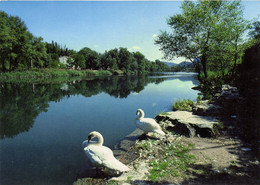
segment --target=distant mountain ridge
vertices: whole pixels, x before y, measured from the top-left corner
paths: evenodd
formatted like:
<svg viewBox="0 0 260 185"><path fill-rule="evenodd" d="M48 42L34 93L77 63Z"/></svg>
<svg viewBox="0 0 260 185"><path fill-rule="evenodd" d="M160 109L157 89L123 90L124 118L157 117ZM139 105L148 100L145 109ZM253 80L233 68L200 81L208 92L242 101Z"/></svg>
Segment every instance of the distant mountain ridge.
<svg viewBox="0 0 260 185"><path fill-rule="evenodd" d="M184 61L180 63L179 64L171 62L162 62L165 64L169 66L170 67L176 66L185 67L190 67L194 65L190 62Z"/></svg>
<svg viewBox="0 0 260 185"><path fill-rule="evenodd" d="M170 67L172 67L178 65L178 64L171 62L162 62L165 64Z"/></svg>
<svg viewBox="0 0 260 185"><path fill-rule="evenodd" d="M185 71L190 72L195 70L194 67L193 63L191 62L184 61L180 63L179 64L171 62L162 62L171 68L171 71L176 71L174 72L181 71Z"/></svg>

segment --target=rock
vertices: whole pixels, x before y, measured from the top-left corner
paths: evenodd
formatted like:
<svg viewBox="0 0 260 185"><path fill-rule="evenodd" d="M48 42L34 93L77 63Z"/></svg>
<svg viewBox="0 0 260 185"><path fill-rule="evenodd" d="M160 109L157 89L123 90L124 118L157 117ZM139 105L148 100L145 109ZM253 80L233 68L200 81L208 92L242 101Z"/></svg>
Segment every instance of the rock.
<svg viewBox="0 0 260 185"><path fill-rule="evenodd" d="M217 103L221 102L221 104L225 104L227 100L228 101L237 100L239 97L238 89L235 87L233 87L229 85L226 84L222 86L221 93L217 93L215 96L215 100L213 100Z"/></svg>
<svg viewBox="0 0 260 185"><path fill-rule="evenodd" d="M202 101L198 104L197 102L192 108L192 112L197 115L206 116L216 116L220 114L222 107L218 105L209 103L209 101L207 100L203 101Z"/></svg>
<svg viewBox="0 0 260 185"><path fill-rule="evenodd" d="M172 130L177 133L180 134L190 137L193 137L198 135L202 137L211 137L215 135L215 129L219 123L215 118L207 116L201 116L195 115L190 112L186 111L176 111L174 112L167 112L167 114L160 114L156 117L157 121L161 121L165 123L165 128L168 130ZM169 123L170 120L170 125Z"/></svg>
<svg viewBox="0 0 260 185"><path fill-rule="evenodd" d="M124 164L128 164L135 160L138 156L135 152L135 150L133 147L141 134L143 134L143 133L140 129L136 129L136 130L132 132L132 133L128 135L116 145L114 147L113 153L116 158L121 160Z"/></svg>
<svg viewBox="0 0 260 185"><path fill-rule="evenodd" d="M212 101L204 100L206 101L199 101L201 102L193 104L192 112L197 115L206 116L214 116L219 117L225 115L227 115L236 113L236 109L234 109L234 105L236 105L240 101L239 96L238 89L227 84L222 86L221 92L216 93L214 96Z"/></svg>

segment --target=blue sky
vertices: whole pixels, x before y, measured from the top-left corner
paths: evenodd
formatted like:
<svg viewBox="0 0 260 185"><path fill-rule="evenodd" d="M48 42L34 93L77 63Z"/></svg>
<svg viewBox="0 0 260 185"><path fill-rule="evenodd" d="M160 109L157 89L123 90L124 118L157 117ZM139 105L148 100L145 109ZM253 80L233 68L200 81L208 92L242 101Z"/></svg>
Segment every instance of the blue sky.
<svg viewBox="0 0 260 185"><path fill-rule="evenodd" d="M160 33L160 30L167 30L166 18L181 12L180 7L182 1L145 1L141 2L133 1L108 1L101 1L97 2L93 1L79 1L75 2L69 1L14 1L2 2L0 4L0 9L13 16L18 16L24 21L27 26L29 31L34 35L43 37L44 41L50 42L53 40L64 46L66 45L69 49L79 50L84 47L88 47L98 52L102 53L106 50L122 47L128 48L129 51L140 51L150 60L162 59L163 54L159 51L159 47L154 44L154 37ZM260 1L243 1L242 3L245 7L245 18L248 19L256 18L260 11ZM179 62L185 59L177 59L173 62Z"/></svg>

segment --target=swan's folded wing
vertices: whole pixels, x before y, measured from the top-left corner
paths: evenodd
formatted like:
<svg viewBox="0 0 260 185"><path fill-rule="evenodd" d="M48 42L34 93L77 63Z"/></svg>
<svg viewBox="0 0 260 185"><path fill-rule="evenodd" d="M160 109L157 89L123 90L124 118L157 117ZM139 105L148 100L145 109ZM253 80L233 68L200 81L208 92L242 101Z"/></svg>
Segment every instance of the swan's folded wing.
<svg viewBox="0 0 260 185"><path fill-rule="evenodd" d="M103 146L90 145L84 149L88 157L89 157L93 164L95 164L99 166L103 166L111 170L124 171L128 171L129 169L129 168L115 158L113 154L112 150L107 147Z"/></svg>
<svg viewBox="0 0 260 185"><path fill-rule="evenodd" d="M147 129L151 129L151 131L155 129L161 129L161 127L159 125L154 119L150 118L144 118L139 121L143 124L142 126Z"/></svg>
<svg viewBox="0 0 260 185"><path fill-rule="evenodd" d="M109 169L112 170L123 172L125 171L129 171L130 169L128 167L118 160L113 156L112 157L104 161L102 162L104 162L104 166Z"/></svg>
<svg viewBox="0 0 260 185"><path fill-rule="evenodd" d="M90 146L86 147L84 149L86 155L89 159L93 165L98 166L102 166L103 163L102 158L103 157L100 157L99 153L97 148Z"/></svg>

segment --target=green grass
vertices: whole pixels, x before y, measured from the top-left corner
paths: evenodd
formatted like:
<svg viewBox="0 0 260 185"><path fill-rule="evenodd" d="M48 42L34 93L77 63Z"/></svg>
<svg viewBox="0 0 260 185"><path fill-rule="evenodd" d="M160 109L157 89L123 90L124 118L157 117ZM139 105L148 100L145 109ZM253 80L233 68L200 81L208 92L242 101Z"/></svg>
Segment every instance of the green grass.
<svg viewBox="0 0 260 185"><path fill-rule="evenodd" d="M164 116L170 115L170 114L166 112L162 112L158 115L166 115Z"/></svg>
<svg viewBox="0 0 260 185"><path fill-rule="evenodd" d="M195 156L188 153L194 146L190 144L178 143L169 143L165 148L164 146L162 153L154 160L150 162L151 168L148 177L151 181L155 181L162 180L171 179L179 176L183 176L185 172L189 171L192 164L194 164L195 160Z"/></svg>
<svg viewBox="0 0 260 185"><path fill-rule="evenodd" d="M15 81L21 81L25 80L32 81L43 80L52 78L67 77L67 78L72 77L83 77L102 76L109 76L113 74L109 71L105 70L100 71L94 70L83 70L81 71L75 70L55 69L47 68L49 69L33 69L25 71L16 71L12 72L0 73L0 81L6 81L10 82Z"/></svg>
<svg viewBox="0 0 260 185"><path fill-rule="evenodd" d="M148 140L144 140L143 142L137 144L137 148L139 148L145 150L151 150L152 149L152 145L153 141Z"/></svg>
<svg viewBox="0 0 260 185"><path fill-rule="evenodd" d="M172 110L175 111L179 110L180 111L192 111L193 103L194 105L193 101L192 101L188 99L187 100L185 99L181 100L182 101L178 100L173 104Z"/></svg>

